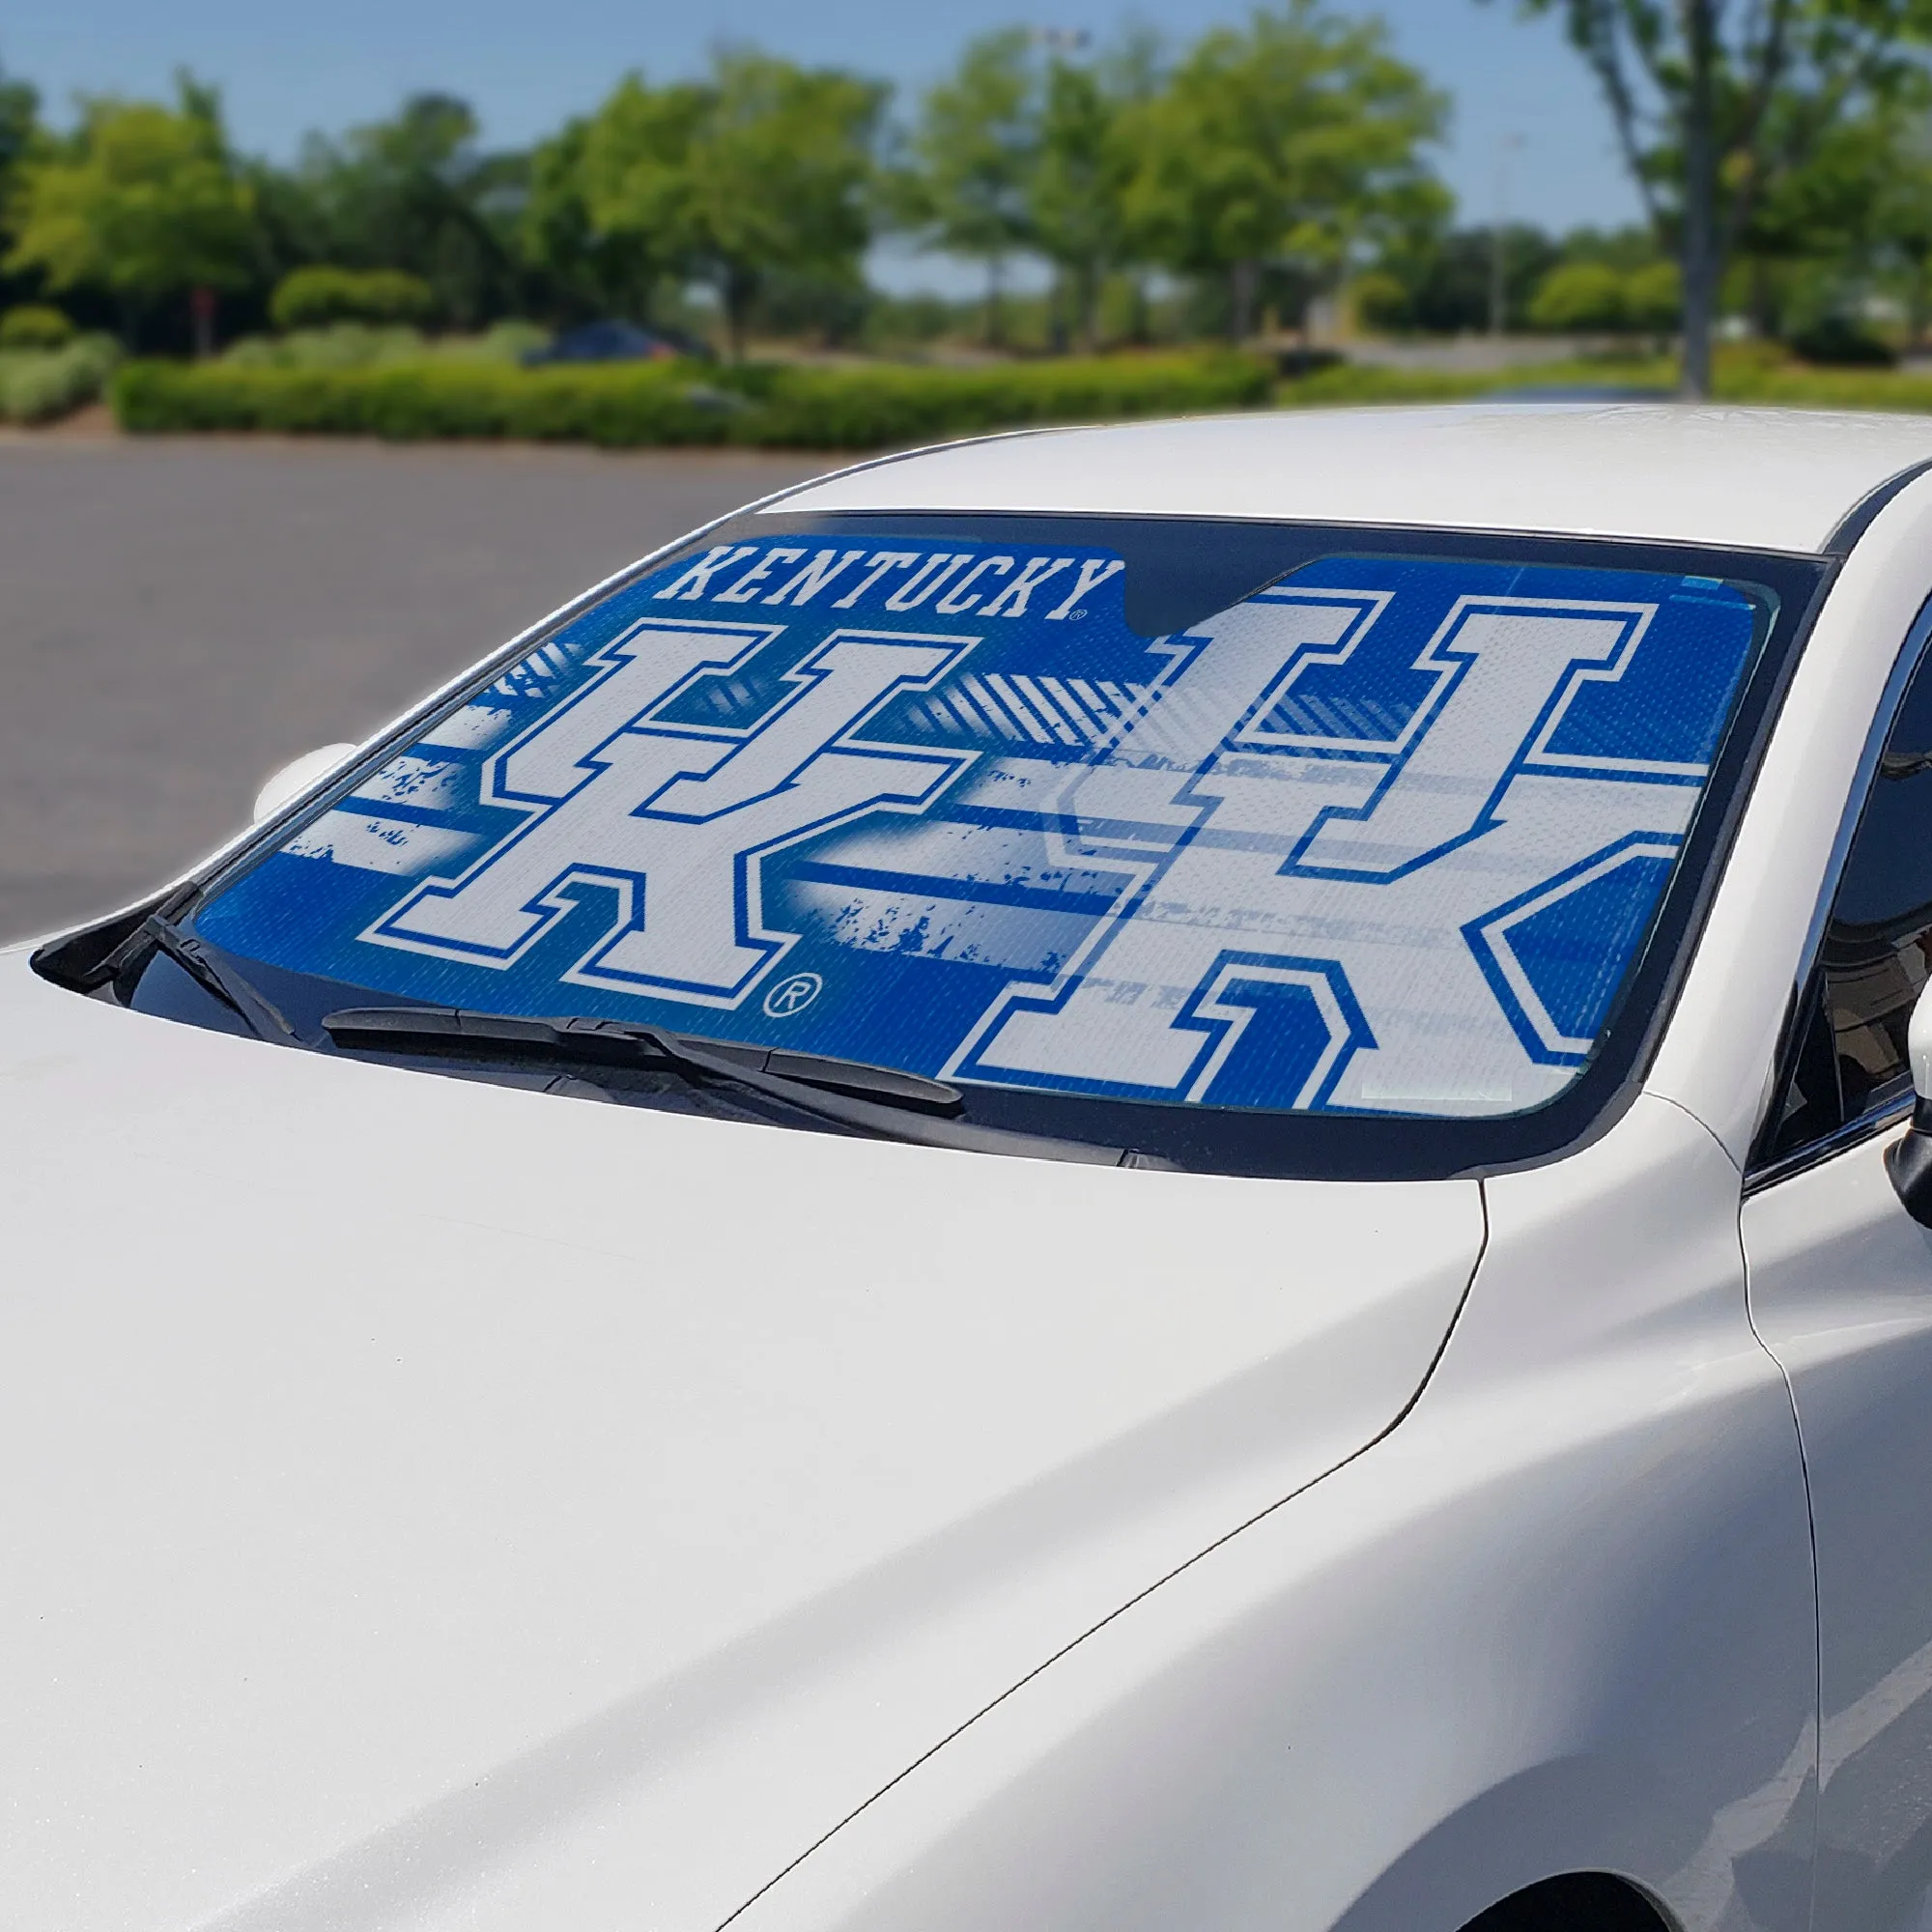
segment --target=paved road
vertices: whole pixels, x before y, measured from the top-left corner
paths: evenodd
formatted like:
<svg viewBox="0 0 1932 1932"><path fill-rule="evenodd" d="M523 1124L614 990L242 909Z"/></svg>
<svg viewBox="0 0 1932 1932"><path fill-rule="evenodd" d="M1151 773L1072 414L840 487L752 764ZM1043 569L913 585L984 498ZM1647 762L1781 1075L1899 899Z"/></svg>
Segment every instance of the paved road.
<svg viewBox="0 0 1932 1932"><path fill-rule="evenodd" d="M711 516L823 467L809 460L749 454L606 455L591 452L172 441L129 444L34 438L0 442L0 938L24 936L117 904L179 870L240 825L261 778L291 756L320 744L357 737L590 582Z"/></svg>

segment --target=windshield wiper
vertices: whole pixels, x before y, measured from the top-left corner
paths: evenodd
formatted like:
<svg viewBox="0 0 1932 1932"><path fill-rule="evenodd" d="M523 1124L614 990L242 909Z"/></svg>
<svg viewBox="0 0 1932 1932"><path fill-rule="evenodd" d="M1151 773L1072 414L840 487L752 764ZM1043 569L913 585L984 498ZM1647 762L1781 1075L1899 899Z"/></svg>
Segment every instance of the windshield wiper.
<svg viewBox="0 0 1932 1932"><path fill-rule="evenodd" d="M132 952L145 943L167 956L215 1000L233 1009L260 1038L293 1044L300 1039L292 1024L278 1009L223 960L216 950L157 913L146 918L122 952Z"/></svg>
<svg viewBox="0 0 1932 1932"><path fill-rule="evenodd" d="M486 1056L581 1064L586 1060L635 1065L645 1055L695 1082L722 1080L820 1119L879 1136L922 1145L1107 1165L1168 1166L1166 1161L1129 1150L987 1126L955 1118L966 1098L959 1088L870 1063L712 1041L665 1029L586 1017L536 1018L441 1007L377 1007L340 1009L324 1017L321 1025L338 1047L432 1056Z"/></svg>

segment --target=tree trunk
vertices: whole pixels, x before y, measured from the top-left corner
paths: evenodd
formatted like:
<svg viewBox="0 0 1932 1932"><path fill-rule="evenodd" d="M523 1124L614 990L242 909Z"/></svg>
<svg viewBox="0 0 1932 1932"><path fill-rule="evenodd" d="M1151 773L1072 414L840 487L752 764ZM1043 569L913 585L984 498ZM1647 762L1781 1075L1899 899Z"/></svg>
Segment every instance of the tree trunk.
<svg viewBox="0 0 1932 1932"><path fill-rule="evenodd" d="M987 257L987 285L985 300L984 338L986 346L990 349L1003 348L1005 341L1005 326L1003 297L1005 255L995 253Z"/></svg>
<svg viewBox="0 0 1932 1932"><path fill-rule="evenodd" d="M1077 339L1084 354L1094 354L1098 347L1098 318L1100 276L1097 268L1092 264L1082 265L1073 281L1077 305Z"/></svg>
<svg viewBox="0 0 1932 1932"><path fill-rule="evenodd" d="M1762 254L1750 256L1748 272L1749 286L1748 301L1751 324L1754 334L1760 339L1771 340L1777 334L1777 314L1770 263Z"/></svg>
<svg viewBox="0 0 1932 1932"><path fill-rule="evenodd" d="M750 307L755 292L755 277L743 270L732 266L725 270L723 290L729 358L733 363L742 363L746 358L746 340Z"/></svg>
<svg viewBox="0 0 1932 1932"><path fill-rule="evenodd" d="M213 290L204 286L194 286L189 293L189 301L194 357L198 360L209 360L213 355L216 298Z"/></svg>
<svg viewBox="0 0 1932 1932"><path fill-rule="evenodd" d="M1712 344L1720 263L1716 219L1717 155L1714 105L1715 38L1714 0L1683 0L1689 71L1685 101L1682 266L1684 289L1684 352L1679 392L1688 400L1708 400L1712 390Z"/></svg>
<svg viewBox="0 0 1932 1932"><path fill-rule="evenodd" d="M1235 264L1231 273L1231 336L1236 343L1245 342L1253 331L1253 313L1259 279L1259 264L1252 260L1244 260Z"/></svg>

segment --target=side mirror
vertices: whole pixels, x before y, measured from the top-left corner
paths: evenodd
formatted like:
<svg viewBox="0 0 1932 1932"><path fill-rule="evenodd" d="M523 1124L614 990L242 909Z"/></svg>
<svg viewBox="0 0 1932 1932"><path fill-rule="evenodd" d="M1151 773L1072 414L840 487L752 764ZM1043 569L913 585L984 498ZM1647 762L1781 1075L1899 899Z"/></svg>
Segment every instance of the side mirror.
<svg viewBox="0 0 1932 1932"><path fill-rule="evenodd" d="M299 796L352 753L356 747L347 743L328 745L301 754L275 771L262 785L254 801L251 822L258 823L273 814Z"/></svg>
<svg viewBox="0 0 1932 1932"><path fill-rule="evenodd" d="M1910 1215L1921 1224L1932 1228L1932 983L1927 984L1916 1003L1908 1029L1908 1052L1916 1096L1911 1129L1886 1154L1887 1167L1900 1200Z"/></svg>

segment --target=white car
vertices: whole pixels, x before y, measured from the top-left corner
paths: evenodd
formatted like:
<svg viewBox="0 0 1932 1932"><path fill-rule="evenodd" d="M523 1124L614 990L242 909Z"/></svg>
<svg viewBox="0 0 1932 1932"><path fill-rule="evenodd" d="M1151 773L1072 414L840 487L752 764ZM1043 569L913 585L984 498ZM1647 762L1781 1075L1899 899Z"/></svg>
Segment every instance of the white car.
<svg viewBox="0 0 1932 1932"><path fill-rule="evenodd" d="M333 748L272 782L254 828L143 906L0 960L1 1492L0 1924L25 1932L1889 1932L1932 1925L1932 1113L1915 1129L1908 1034L1932 931L1932 423L1660 407L1544 407L1258 416L997 438L865 466L761 503L595 588L360 749Z"/></svg>

